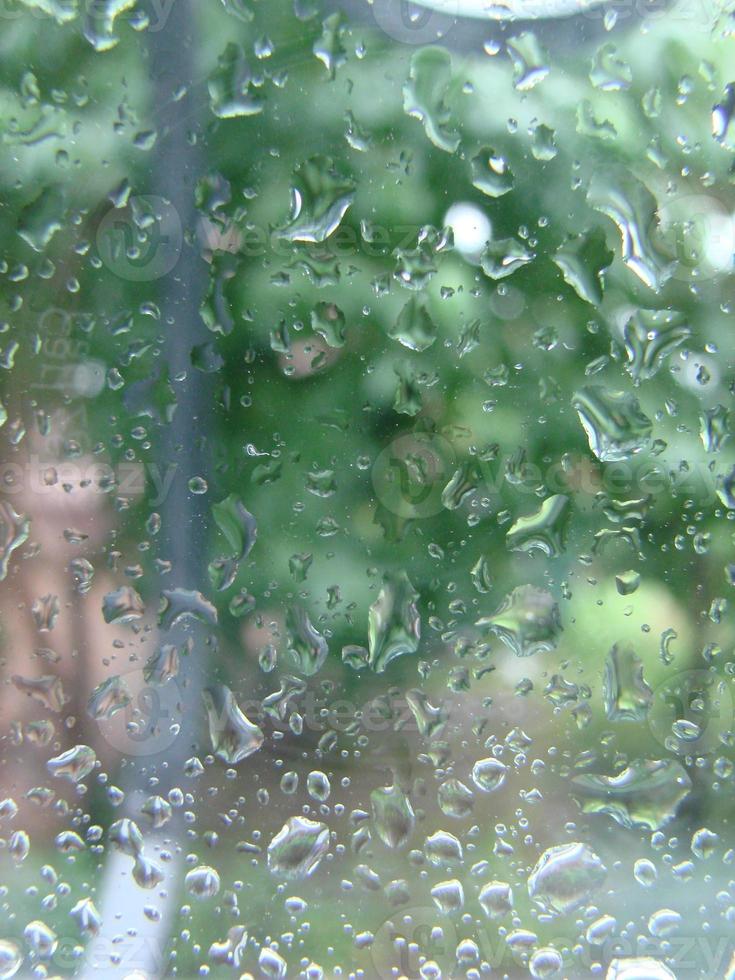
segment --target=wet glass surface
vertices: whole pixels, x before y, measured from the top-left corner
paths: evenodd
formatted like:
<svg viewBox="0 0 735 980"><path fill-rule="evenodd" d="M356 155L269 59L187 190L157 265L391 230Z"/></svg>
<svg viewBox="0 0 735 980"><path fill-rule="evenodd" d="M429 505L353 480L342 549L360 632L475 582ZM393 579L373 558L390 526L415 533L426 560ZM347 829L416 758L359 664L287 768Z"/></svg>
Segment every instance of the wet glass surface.
<svg viewBox="0 0 735 980"><path fill-rule="evenodd" d="M597 978L644 980L735 977L734 768L735 274L735 8L730 4L436 0L426 7L392 0L200 0L3 0L0 24L0 978L193 978Z"/></svg>

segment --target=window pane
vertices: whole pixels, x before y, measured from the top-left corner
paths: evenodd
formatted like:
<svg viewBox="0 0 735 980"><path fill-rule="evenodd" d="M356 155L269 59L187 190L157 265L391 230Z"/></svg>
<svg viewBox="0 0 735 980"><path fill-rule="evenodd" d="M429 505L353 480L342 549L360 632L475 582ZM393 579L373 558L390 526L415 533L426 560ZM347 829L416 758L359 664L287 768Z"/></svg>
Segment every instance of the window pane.
<svg viewBox="0 0 735 980"><path fill-rule="evenodd" d="M735 479L733 306L735 98L732 5L446 0L350 0L340 8L324 0L6 0L0 11L1 528L0 977L484 978L733 978L733 619Z"/></svg>

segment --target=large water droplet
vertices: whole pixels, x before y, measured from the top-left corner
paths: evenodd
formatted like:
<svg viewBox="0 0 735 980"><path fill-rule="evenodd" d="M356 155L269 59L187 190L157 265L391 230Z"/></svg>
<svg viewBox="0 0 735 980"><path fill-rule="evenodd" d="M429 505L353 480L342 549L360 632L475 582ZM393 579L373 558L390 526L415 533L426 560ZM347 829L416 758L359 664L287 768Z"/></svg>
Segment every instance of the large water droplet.
<svg viewBox="0 0 735 980"><path fill-rule="evenodd" d="M673 271L673 264L658 249L652 240L651 231L657 227L657 202L645 185L628 173L621 171L602 171L596 172L591 181L588 193L588 202L594 208L609 217L617 226L621 236L621 250L623 262L645 285L658 293Z"/></svg>
<svg viewBox="0 0 735 980"><path fill-rule="evenodd" d="M404 792L396 784L390 787L380 788L373 791L370 796L373 824L376 833L386 846L392 849L396 849L404 846L412 834L415 822L414 812L410 802Z"/></svg>
<svg viewBox="0 0 735 980"><path fill-rule="evenodd" d="M47 769L54 777L63 777L73 782L79 782L92 772L96 762L96 753L88 746L80 744L56 757L49 759L47 763Z"/></svg>
<svg viewBox="0 0 735 980"><path fill-rule="evenodd" d="M571 778L573 792L580 791L580 802L584 813L606 813L624 827L641 826L655 831L673 819L680 804L691 792L692 783L685 769L676 760L636 760L614 777L587 773Z"/></svg>
<svg viewBox="0 0 735 980"><path fill-rule="evenodd" d="M608 653L603 682L603 694L607 718L611 721L643 721L646 716L653 699L653 692L643 677L643 664L631 647L622 647L615 644Z"/></svg>
<svg viewBox="0 0 735 980"><path fill-rule="evenodd" d="M129 705L131 701L130 693L124 680L119 676L115 675L98 685L92 693L87 703L87 711L92 720L109 720L116 713Z"/></svg>
<svg viewBox="0 0 735 980"><path fill-rule="evenodd" d="M404 110L411 116L418 119L423 123L426 134L433 144L446 152L453 153L459 145L460 139L457 131L453 128L451 111L446 101L452 78L451 56L443 48L434 46L421 49L412 56L410 67L409 78L403 88Z"/></svg>
<svg viewBox="0 0 735 980"><path fill-rule="evenodd" d="M535 513L525 517L518 518L506 534L506 543L509 550L530 553L537 551L550 558L559 555L564 550L563 535L565 524L568 517L569 499L566 495L560 494L547 498Z"/></svg>
<svg viewBox="0 0 735 980"><path fill-rule="evenodd" d="M304 817L296 816L290 818L269 844L267 854L269 869L275 873L290 878L302 878L310 876L316 869L329 848L329 831L325 824L313 821Z"/></svg>
<svg viewBox="0 0 735 980"><path fill-rule="evenodd" d="M220 891L220 877L218 872L210 866L202 865L194 868L188 872L185 878L185 888L188 894L200 900L205 900L213 897Z"/></svg>
<svg viewBox="0 0 735 980"><path fill-rule="evenodd" d="M255 115L263 111L264 97L256 86L256 80L248 65L241 45L230 42L219 58L217 69L213 72L208 81L211 108L214 114L222 120Z"/></svg>
<svg viewBox="0 0 735 980"><path fill-rule="evenodd" d="M472 771L472 779L476 786L482 791L488 793L493 792L501 787L505 780L508 767L498 760L493 758L485 758L477 761L474 765Z"/></svg>
<svg viewBox="0 0 735 980"><path fill-rule="evenodd" d="M677 980L676 975L663 963L651 957L633 957L629 958L612 959L606 975L606 980Z"/></svg>
<svg viewBox="0 0 735 980"><path fill-rule="evenodd" d="M413 296L401 310L394 325L390 326L387 331L388 335L410 350L417 351L423 351L429 348L434 342L436 338L436 327L423 301Z"/></svg>
<svg viewBox="0 0 735 980"><path fill-rule="evenodd" d="M341 174L336 170L332 159L324 156L316 156L308 159L295 169L292 180L291 197L291 212L288 225L279 233L282 238L292 242L322 243L335 231L354 198L355 184L352 179Z"/></svg>
<svg viewBox="0 0 735 980"><path fill-rule="evenodd" d="M551 913L565 914L583 906L606 878L606 869L598 856L586 844L577 842L553 847L546 850L529 876L528 883L529 895Z"/></svg>
<svg viewBox="0 0 735 980"><path fill-rule="evenodd" d="M4 939L0 941L0 980L9 980L16 975L22 964L23 960L23 956L19 947L13 941Z"/></svg>
<svg viewBox="0 0 735 980"><path fill-rule="evenodd" d="M405 572L402 571L386 575L379 596L369 609L369 662L372 669L378 673L384 672L391 662L402 655L415 653L418 648L420 637L420 618L416 603L419 597Z"/></svg>
<svg viewBox="0 0 735 980"><path fill-rule="evenodd" d="M683 314L669 310L658 310L638 309L627 322L624 329L624 340L627 359L627 369L634 381L647 380L656 375L671 353L691 337L691 330Z"/></svg>
<svg viewBox="0 0 735 980"><path fill-rule="evenodd" d="M519 657L525 657L549 651L555 648L562 629L558 605L550 592L527 585L518 587L511 592L492 616L484 617L477 621L477 625L485 628L500 639Z"/></svg>
<svg viewBox="0 0 735 980"><path fill-rule="evenodd" d="M294 606L289 608L287 615L287 623L289 643L288 649L291 656L296 663L299 671L308 676L316 674L321 668L328 655L328 645L325 639L312 623L306 610L300 606Z"/></svg>
<svg viewBox="0 0 735 980"><path fill-rule="evenodd" d="M649 447L652 428L651 420L642 412L638 400L629 392L609 390L599 385L588 385L578 390L573 397L572 403L586 432L591 450L601 462L615 462L627 460Z"/></svg>
<svg viewBox="0 0 735 980"><path fill-rule="evenodd" d="M236 765L262 747L264 736L262 730L248 719L239 707L230 689L223 685L212 687L202 693L207 712L210 737L213 751L218 758L230 765Z"/></svg>
<svg viewBox="0 0 735 980"><path fill-rule="evenodd" d="M4 581L8 572L8 565L13 552L27 540L30 533L30 522L27 518L16 513L7 501L0 499L0 581Z"/></svg>
<svg viewBox="0 0 735 980"><path fill-rule="evenodd" d="M605 237L601 229L596 228L572 238L559 247L552 259L560 269L566 282L571 285L582 299L594 305L599 305L603 298L603 273L610 265L614 257L613 252L607 248Z"/></svg>
<svg viewBox="0 0 735 980"><path fill-rule="evenodd" d="M143 617L145 610L143 600L133 588L128 586L124 586L119 589L104 596L102 609L105 622L109 624L128 624Z"/></svg>

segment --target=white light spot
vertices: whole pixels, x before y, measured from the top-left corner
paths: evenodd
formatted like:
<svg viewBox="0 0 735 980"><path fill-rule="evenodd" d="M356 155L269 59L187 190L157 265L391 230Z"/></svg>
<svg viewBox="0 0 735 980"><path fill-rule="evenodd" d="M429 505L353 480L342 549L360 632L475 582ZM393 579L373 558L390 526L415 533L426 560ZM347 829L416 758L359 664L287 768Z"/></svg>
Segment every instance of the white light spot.
<svg viewBox="0 0 735 980"><path fill-rule="evenodd" d="M735 219L731 214L713 213L710 217L706 227L705 250L705 257L712 268L719 270L733 270L733 256L735 252Z"/></svg>
<svg viewBox="0 0 735 980"><path fill-rule="evenodd" d="M105 384L105 365L98 361L88 360L75 365L73 370L72 387L75 395L88 398L94 398L101 392Z"/></svg>
<svg viewBox="0 0 735 980"><path fill-rule="evenodd" d="M444 225L449 227L453 230L455 247L465 258L476 259L492 236L491 224L485 213L475 205L467 202L458 202L450 206L444 218Z"/></svg>

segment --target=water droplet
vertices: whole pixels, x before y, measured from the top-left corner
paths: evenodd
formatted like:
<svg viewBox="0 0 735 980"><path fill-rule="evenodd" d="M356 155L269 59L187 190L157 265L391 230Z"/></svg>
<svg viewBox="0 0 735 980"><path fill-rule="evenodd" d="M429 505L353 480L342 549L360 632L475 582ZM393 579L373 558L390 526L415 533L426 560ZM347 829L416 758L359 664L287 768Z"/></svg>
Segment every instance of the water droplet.
<svg viewBox="0 0 735 980"><path fill-rule="evenodd" d="M603 273L613 261L614 253L607 248L605 236L598 227L582 234L568 239L555 253L553 260L560 269L566 282L575 289L580 298L596 306L603 301Z"/></svg>
<svg viewBox="0 0 735 980"><path fill-rule="evenodd" d="M96 761L96 753L88 746L79 744L56 757L49 759L46 765L50 774L56 777L62 777L77 783L86 778L93 771Z"/></svg>
<svg viewBox="0 0 735 980"><path fill-rule="evenodd" d="M676 976L662 962L650 957L633 957L629 958L612 959L606 975L606 980L676 980Z"/></svg>
<svg viewBox="0 0 735 980"><path fill-rule="evenodd" d="M450 54L440 46L424 47L411 57L409 77L403 89L404 111L410 116L422 122L427 136L435 146L449 153L455 152L459 145L460 137L452 126L452 113L446 101L452 80L452 66Z"/></svg>
<svg viewBox="0 0 735 980"><path fill-rule="evenodd" d="M487 916L492 919L498 919L510 914L513 908L513 899L511 886L507 882L497 881L490 881L483 886L478 896L478 900Z"/></svg>
<svg viewBox="0 0 735 980"><path fill-rule="evenodd" d="M178 589L162 591L162 600L159 612L159 625L164 630L169 630L180 623L189 619L213 626L217 626L218 618L216 607L198 591Z"/></svg>
<svg viewBox="0 0 735 980"><path fill-rule="evenodd" d="M288 224L279 233L281 238L293 242L319 243L324 241L335 231L354 198L355 184L351 178L344 176L337 171L331 158L323 156L316 156L308 159L296 168L293 175L291 193L291 213Z"/></svg>
<svg viewBox="0 0 735 980"><path fill-rule="evenodd" d="M287 618L287 623L289 642L288 650L290 655L296 663L299 671L307 676L312 676L320 670L328 655L329 651L327 641L312 623L306 610L299 606L291 606L288 611Z"/></svg>
<svg viewBox="0 0 735 980"><path fill-rule="evenodd" d="M735 83L730 83L725 86L723 98L720 102L713 107L712 114L712 129L713 137L719 142L723 144L727 143L730 127L735 116Z"/></svg>
<svg viewBox="0 0 735 980"><path fill-rule="evenodd" d="M456 819L460 819L470 814L474 804L474 797L472 792L465 784L454 778L445 781L440 785L436 795L440 808L445 815Z"/></svg>
<svg viewBox="0 0 735 980"><path fill-rule="evenodd" d="M151 890L158 887L164 879L164 874L160 867L154 862L142 854L137 854L135 858L132 871L132 877L136 884L141 888L147 890Z"/></svg>
<svg viewBox="0 0 735 980"><path fill-rule="evenodd" d="M480 257L481 267L486 276L494 280L504 279L532 261L535 257L535 253L528 249L515 239L508 238L506 239L493 239L487 244Z"/></svg>
<svg viewBox="0 0 735 980"><path fill-rule="evenodd" d="M415 821L415 815L410 802L403 791L395 785L390 787L380 788L373 791L370 796L373 824L376 833L386 846L392 849L398 849L405 845L413 832Z"/></svg>
<svg viewBox="0 0 735 980"><path fill-rule="evenodd" d="M627 362L626 367L634 381L647 380L655 376L673 351L688 340L691 335L691 329L686 322L684 315L675 311L638 309L627 322L624 329L624 339Z"/></svg>
<svg viewBox="0 0 735 980"><path fill-rule="evenodd" d="M568 517L569 497L560 494L548 497L534 514L517 519L506 534L506 543L509 550L530 553L537 551L550 558L555 557L563 552L563 534L566 521Z"/></svg>
<svg viewBox="0 0 735 980"><path fill-rule="evenodd" d="M657 938L665 938L675 933L681 924L682 920L682 916L674 910L666 909L659 909L650 916L648 922L648 929L651 935Z"/></svg>
<svg viewBox="0 0 735 980"><path fill-rule="evenodd" d="M134 858L142 854L144 843L142 834L137 824L129 818L124 818L111 824L108 833L108 839L115 848L125 854Z"/></svg>
<svg viewBox="0 0 735 980"><path fill-rule="evenodd" d="M185 879L186 893L199 900L205 900L216 896L220 889L220 877L217 871L210 866L202 865L194 868L187 873Z"/></svg>
<svg viewBox="0 0 735 980"><path fill-rule="evenodd" d="M39 195L20 212L18 223L18 234L29 246L37 252L43 252L50 243L55 234L64 226L65 212L65 202L63 193L60 187L51 185L42 190Z"/></svg>
<svg viewBox="0 0 735 980"><path fill-rule="evenodd" d="M418 648L421 633L420 626L420 616L416 604L419 597L405 571L387 574L377 599L371 606L369 612L369 662L372 669L378 673L384 672L391 662L401 656L415 653Z"/></svg>
<svg viewBox="0 0 735 980"><path fill-rule="evenodd" d="M595 88L608 92L626 90L632 82L632 71L629 64L621 58L615 45L609 42L600 46L594 56L589 76L592 84Z"/></svg>
<svg viewBox="0 0 735 980"><path fill-rule="evenodd" d="M511 38L507 42L507 48L513 65L515 89L522 92L529 91L545 79L549 72L548 57L534 33L527 31Z"/></svg>
<svg viewBox="0 0 735 980"><path fill-rule="evenodd" d="M115 32L115 23L118 17L132 10L136 4L136 0L95 0L95 2L85 7L85 14L83 32L85 37L97 52L109 51L119 43L120 38Z"/></svg>
<svg viewBox="0 0 735 980"><path fill-rule="evenodd" d="M529 895L552 914L566 914L584 905L605 879L607 871L600 859L586 844L577 842L553 847L546 850L534 868L528 880Z"/></svg>
<svg viewBox="0 0 735 980"><path fill-rule="evenodd" d="M485 758L477 761L474 765L472 771L472 780L479 789L487 793L493 792L501 787L505 781L508 767L495 758Z"/></svg>
<svg viewBox="0 0 735 980"><path fill-rule="evenodd" d="M27 518L16 513L7 501L0 499L0 582L6 578L10 559L14 551L27 541L30 531L30 522Z"/></svg>
<svg viewBox="0 0 735 980"><path fill-rule="evenodd" d="M87 704L87 711L92 720L108 720L131 703L131 698L125 681L119 676L115 675L98 685L89 697Z"/></svg>
<svg viewBox="0 0 735 980"><path fill-rule="evenodd" d="M131 623L142 618L145 611L145 606L141 597L132 587L124 586L119 589L104 596L102 606L103 616L106 623L119 625Z"/></svg>
<svg viewBox="0 0 735 980"><path fill-rule="evenodd" d="M617 462L627 460L649 447L652 428L651 420L642 412L639 402L632 394L622 391L612 391L598 385L589 385L578 390L573 397L572 404L578 414L589 441L590 449L601 462Z"/></svg>
<svg viewBox="0 0 735 980"><path fill-rule="evenodd" d="M249 67L242 46L231 42L227 46L219 58L217 68L208 79L208 87L212 111L218 118L228 119L251 116L262 112L264 105L264 97L256 85L256 79Z"/></svg>
<svg viewBox="0 0 735 980"><path fill-rule="evenodd" d="M593 176L588 193L588 201L591 206L611 219L616 225L621 235L621 253L623 262L645 285L656 292L660 290L673 271L673 265L653 243L651 232L657 225L657 203L650 191L639 181L630 174L620 171L607 171L601 170Z"/></svg>
<svg viewBox="0 0 735 980"><path fill-rule="evenodd" d="M511 592L492 616L480 618L476 625L483 627L503 641L518 657L525 657L550 651L555 648L562 629L558 605L549 592L528 585L518 587Z"/></svg>
<svg viewBox="0 0 735 980"><path fill-rule="evenodd" d="M437 329L423 301L413 296L402 309L394 325L390 326L387 331L388 335L410 350L421 352L427 349L435 342Z"/></svg>
<svg viewBox="0 0 735 980"><path fill-rule="evenodd" d="M606 813L621 825L627 828L639 826L655 831L673 819L681 802L688 797L692 789L692 783L685 769L675 760L636 760L615 776L608 776L589 773L573 777L571 781L574 792L580 791L582 811L586 813Z"/></svg>
<svg viewBox="0 0 735 980"><path fill-rule="evenodd" d="M615 918L607 914L598 918L588 926L585 934L587 942L593 945L604 945L617 928L617 922Z"/></svg>
<svg viewBox="0 0 735 980"><path fill-rule="evenodd" d="M714 853L719 842L719 835L705 827L701 827L692 835L691 846L692 853L701 860L709 859Z"/></svg>
<svg viewBox="0 0 735 980"><path fill-rule="evenodd" d="M470 162L473 185L491 198L498 198L509 192L514 187L514 178L506 160L493 149L489 147L482 147Z"/></svg>
<svg viewBox="0 0 735 980"><path fill-rule="evenodd" d="M637 859L634 865L634 876L637 882L645 887L652 887L656 882L658 877L658 873L654 864L648 859Z"/></svg>
<svg viewBox="0 0 735 980"><path fill-rule="evenodd" d="M338 11L327 17L323 22L321 36L314 42L313 53L326 67L330 78L334 78L338 67L346 62L346 53L341 41L344 30L343 21L343 15Z"/></svg>
<svg viewBox="0 0 735 980"><path fill-rule="evenodd" d="M22 964L23 960L23 956L19 947L13 941L4 939L0 941L0 980L9 980L16 975Z"/></svg>
<svg viewBox="0 0 735 980"><path fill-rule="evenodd" d="M229 765L235 765L256 752L262 746L264 739L263 731L248 719L239 707L230 689L223 685L209 688L202 693L207 712L210 738L214 754Z"/></svg>
<svg viewBox="0 0 735 980"><path fill-rule="evenodd" d="M452 879L440 882L431 888L431 895L437 907L442 914L448 915L461 911L464 905L464 892L462 884L458 879Z"/></svg>
<svg viewBox="0 0 735 980"><path fill-rule="evenodd" d="M148 798L141 807L141 813L148 818L151 826L155 829L159 829L167 824L172 815L172 808L170 804L160 796L156 795Z"/></svg>
<svg viewBox="0 0 735 980"><path fill-rule="evenodd" d="M191 493L197 495L202 495L208 493L208 485L206 480L202 477L194 476L188 482L188 488Z"/></svg>
<svg viewBox="0 0 735 980"><path fill-rule="evenodd" d="M641 575L634 570L628 570L615 576L616 589L620 595L625 596L630 595L636 592L641 582Z"/></svg>
<svg viewBox="0 0 735 980"><path fill-rule="evenodd" d="M279 832L270 842L267 853L269 867L272 872L290 878L302 878L310 876L316 869L329 849L329 831L325 824L302 817L295 816L290 818Z"/></svg>
<svg viewBox="0 0 735 980"><path fill-rule="evenodd" d="M720 452L723 446L729 439L731 434L730 421L730 413L723 405L719 404L712 408L703 410L700 419L700 437L706 453Z"/></svg>
<svg viewBox="0 0 735 980"><path fill-rule="evenodd" d="M179 648L171 644L162 644L159 648L146 662L144 669L144 679L147 684L162 686L179 674L180 659Z"/></svg>
<svg viewBox="0 0 735 980"><path fill-rule="evenodd" d="M86 938L92 938L99 934L102 924L102 919L91 898L83 898L76 903L69 913L76 923L81 935Z"/></svg>
<svg viewBox="0 0 735 980"><path fill-rule="evenodd" d="M538 123L533 126L531 132L532 138L531 149L533 157L539 161L546 162L555 158L558 152L558 148L556 142L556 135L554 130L542 123Z"/></svg>
<svg viewBox="0 0 735 980"><path fill-rule="evenodd" d="M547 978L553 978L558 976L563 966L563 959L560 953L552 947L541 947L533 952L529 961L529 974L536 980L547 980Z"/></svg>
<svg viewBox="0 0 735 980"><path fill-rule="evenodd" d="M439 830L426 838L424 847L427 858L434 866L448 866L462 861L463 855L462 845L458 838L445 830Z"/></svg>
<svg viewBox="0 0 735 980"><path fill-rule="evenodd" d="M35 920L27 924L23 932L24 939L35 956L42 960L48 960L53 956L58 946L58 938L54 930L41 920Z"/></svg>
<svg viewBox="0 0 735 980"><path fill-rule="evenodd" d="M607 654L603 684L603 694L607 718L611 721L620 721L637 722L645 719L653 699L653 692L643 677L643 664L631 647L622 647L615 644Z"/></svg>
<svg viewBox="0 0 735 980"><path fill-rule="evenodd" d="M329 799L331 791L330 781L326 774L318 770L314 770L309 773L307 777L307 792L311 797L319 802L324 803Z"/></svg>

